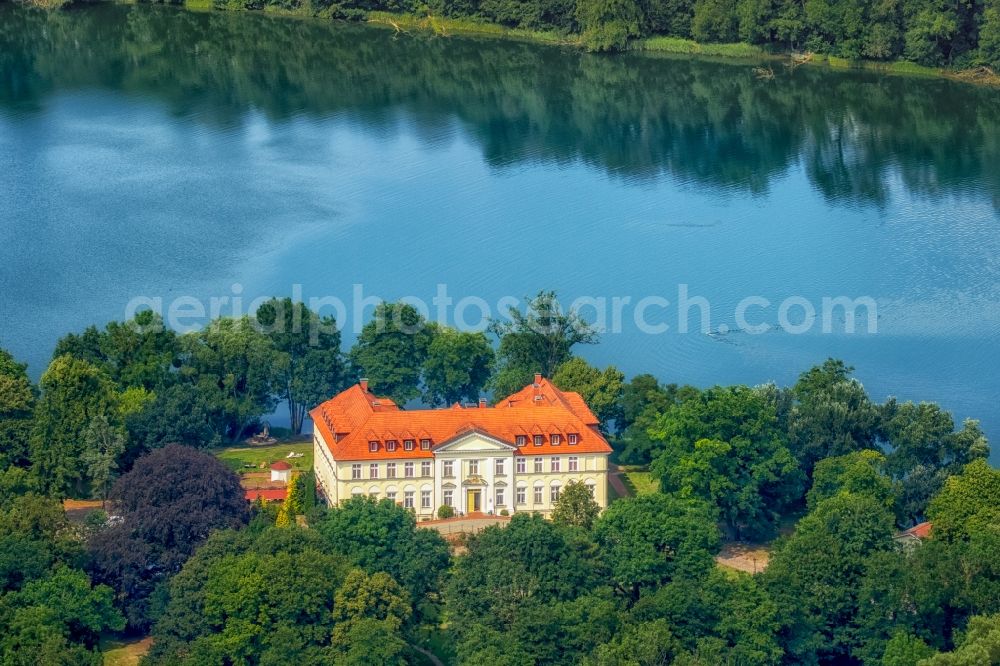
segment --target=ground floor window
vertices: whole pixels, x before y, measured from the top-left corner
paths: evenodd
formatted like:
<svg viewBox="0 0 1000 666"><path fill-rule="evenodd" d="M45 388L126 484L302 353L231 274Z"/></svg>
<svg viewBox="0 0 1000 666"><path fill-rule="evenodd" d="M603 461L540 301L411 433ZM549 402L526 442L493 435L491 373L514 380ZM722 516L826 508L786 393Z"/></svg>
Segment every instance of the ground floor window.
<svg viewBox="0 0 1000 666"><path fill-rule="evenodd" d="M404 491L404 508L410 509L414 508L414 491Z"/></svg>
<svg viewBox="0 0 1000 666"><path fill-rule="evenodd" d="M516 502L518 505L522 505L526 504L526 488L520 487L516 489Z"/></svg>
<svg viewBox="0 0 1000 666"><path fill-rule="evenodd" d="M449 489L445 489L443 492L443 504L449 506L453 506L453 491Z"/></svg>
<svg viewBox="0 0 1000 666"><path fill-rule="evenodd" d="M505 505L505 492L503 488L498 488L495 493L496 499L496 503L497 507Z"/></svg>
<svg viewBox="0 0 1000 666"><path fill-rule="evenodd" d="M386 498L390 500L394 503L396 502L397 495L396 491L387 491L386 494Z"/></svg>
<svg viewBox="0 0 1000 666"><path fill-rule="evenodd" d="M421 509L431 509L431 490L421 490Z"/></svg>
<svg viewBox="0 0 1000 666"><path fill-rule="evenodd" d="M553 485L550 490L550 497L552 504L558 501L560 493L560 486L556 485Z"/></svg>
<svg viewBox="0 0 1000 666"><path fill-rule="evenodd" d="M543 486L535 486L534 491L533 498L534 504L543 504Z"/></svg>

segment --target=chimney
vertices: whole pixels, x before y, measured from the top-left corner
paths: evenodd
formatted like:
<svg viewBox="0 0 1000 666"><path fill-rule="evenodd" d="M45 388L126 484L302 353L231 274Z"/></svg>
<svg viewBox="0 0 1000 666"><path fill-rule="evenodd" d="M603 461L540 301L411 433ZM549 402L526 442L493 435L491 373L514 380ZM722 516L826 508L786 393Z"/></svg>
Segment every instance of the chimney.
<svg viewBox="0 0 1000 666"><path fill-rule="evenodd" d="M368 391L368 381L370 381L366 378L362 378L359 380L359 384L362 390L366 392Z"/></svg>
<svg viewBox="0 0 1000 666"><path fill-rule="evenodd" d="M479 408L483 409L487 407L487 401L486 399L481 397L479 400Z"/></svg>
<svg viewBox="0 0 1000 666"><path fill-rule="evenodd" d="M542 374L540 373L535 373L534 378L534 384L535 386L539 386L542 380Z"/></svg>

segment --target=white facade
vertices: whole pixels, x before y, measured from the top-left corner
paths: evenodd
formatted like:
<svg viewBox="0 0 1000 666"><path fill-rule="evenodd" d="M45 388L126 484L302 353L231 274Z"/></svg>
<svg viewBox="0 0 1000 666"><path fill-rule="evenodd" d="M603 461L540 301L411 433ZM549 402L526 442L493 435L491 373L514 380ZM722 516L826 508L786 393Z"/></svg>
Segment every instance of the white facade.
<svg viewBox="0 0 1000 666"><path fill-rule="evenodd" d="M434 518L440 505L450 504L458 515L477 511L496 514L523 511L549 513L562 488L572 481L582 481L590 487L597 503L603 508L607 506L607 453L578 453L568 444L557 452L548 449L544 455L517 456L517 448L482 431L470 431L435 447L430 454L412 458L380 457L364 460L336 461L319 431L314 434L314 465L319 488L331 505L355 495L369 495L379 499L388 498L407 508L411 508L420 519Z"/></svg>

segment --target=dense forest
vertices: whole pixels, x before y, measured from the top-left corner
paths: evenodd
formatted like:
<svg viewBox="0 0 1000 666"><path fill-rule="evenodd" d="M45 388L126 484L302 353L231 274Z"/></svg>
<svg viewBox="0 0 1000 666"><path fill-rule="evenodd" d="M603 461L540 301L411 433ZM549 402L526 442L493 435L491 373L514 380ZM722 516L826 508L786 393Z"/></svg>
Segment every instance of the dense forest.
<svg viewBox="0 0 1000 666"><path fill-rule="evenodd" d="M958 424L935 403L873 402L846 364L832 359L805 371L793 386L733 386L699 389L593 367L576 353L599 338L575 313L560 311L554 294L545 291L484 334L459 331L425 321L407 304L382 303L346 352L334 323L287 299L267 302L251 318L215 320L200 331L177 335L150 312L63 337L37 386L9 353L0 352L0 658L4 664L98 664L100 637L122 633L153 636L150 664L422 664L429 650L448 663L522 666L526 664L658 665L779 664L951 665L1000 663L1000 472L987 464L989 445L975 420ZM295 430L302 426L302 410L364 375L379 394L436 405L505 393L530 381L536 370L585 398L598 416L620 463L646 464L658 487L599 509L584 486L567 486L550 520L522 514L467 539L460 554L393 502L358 497L334 509L318 505L311 475L299 474L281 505L247 504L237 476L211 454L218 444L243 439L283 402ZM767 542L776 538L767 568L753 575L719 567L713 559L723 542L738 538ZM69 523L59 502L67 497L98 497L107 505L81 523ZM905 547L893 536L925 518L933 522L931 539Z"/></svg>
<svg viewBox="0 0 1000 666"><path fill-rule="evenodd" d="M8 11L0 27L0 106L42 110L57 91L107 87L156 99L169 111L218 128L244 121L248 113L259 111L276 120L350 113L368 133L394 132L400 108L427 140L457 120L493 169L506 169L530 161L562 162L578 160L624 180L648 180L666 174L718 192L767 193L772 184L801 166L813 187L833 204L882 206L900 185L912 194L969 200L973 179L991 206L1000 211L1000 107L995 89L930 78L889 77L870 72L838 73L819 68L777 68L775 81L755 80L748 68L715 62L627 55L611 58L523 43L419 37L394 38L391 31L216 12L200 13L106 5L83 12ZM260 231L222 227L214 243ZM149 233L175 234L177 229L167 226Z"/></svg>
<svg viewBox="0 0 1000 666"><path fill-rule="evenodd" d="M974 0L948 3L935 0L431 0L427 3L410 0L212 0L217 9L258 10L268 9L349 20L366 20L372 11L472 20L532 31L543 31L576 38L589 49L598 51L627 49L631 40L656 35L693 39L703 43L747 42L775 50L805 50L855 60L906 60L929 66L968 67L979 65L1000 66L1000 6L996 0Z"/></svg>

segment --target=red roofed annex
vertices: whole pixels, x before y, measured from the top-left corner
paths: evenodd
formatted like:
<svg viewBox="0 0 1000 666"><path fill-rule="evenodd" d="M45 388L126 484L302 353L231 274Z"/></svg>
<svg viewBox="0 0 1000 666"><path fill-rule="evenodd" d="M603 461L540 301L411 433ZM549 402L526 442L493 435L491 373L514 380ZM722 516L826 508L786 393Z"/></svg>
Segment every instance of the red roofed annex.
<svg viewBox="0 0 1000 666"><path fill-rule="evenodd" d="M315 468L319 490L331 505L356 494L390 499L426 518L431 518L440 506L449 505L458 513L536 511L548 514L564 485L573 480L585 482L602 508L607 505L607 458L612 449L598 429L598 420L578 393L562 391L538 374L532 384L491 406L485 404L435 409L407 410L371 392L365 379L313 409Z"/></svg>

